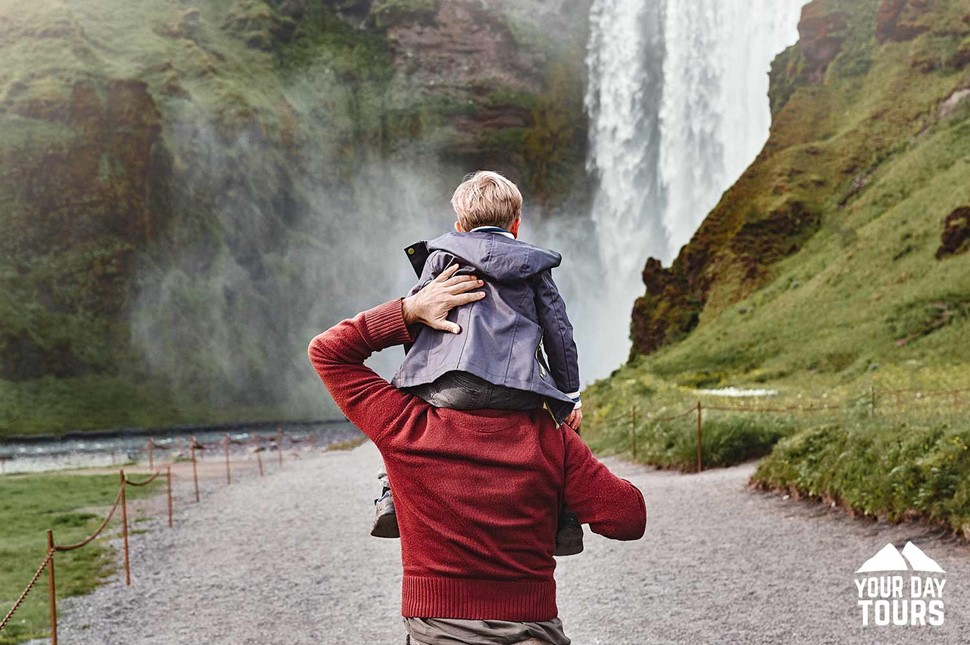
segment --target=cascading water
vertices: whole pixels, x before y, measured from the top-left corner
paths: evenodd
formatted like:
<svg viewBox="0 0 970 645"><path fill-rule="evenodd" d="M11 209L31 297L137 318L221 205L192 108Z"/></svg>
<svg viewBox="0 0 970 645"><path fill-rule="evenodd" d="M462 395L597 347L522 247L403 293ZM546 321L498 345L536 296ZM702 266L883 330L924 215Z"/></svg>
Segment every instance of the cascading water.
<svg viewBox="0 0 970 645"><path fill-rule="evenodd" d="M594 0L591 11L591 31L587 60L589 79L586 103L590 119L590 146L588 168L598 182L592 213L604 275L602 282L607 293L609 314L599 322L598 336L622 342L601 342L596 349L600 364L618 366L626 358L629 316L634 299L644 292L639 274L649 255L669 264L724 192L754 159L767 139L770 121L767 72L774 57L797 40L798 15L806 0ZM601 376L595 365L590 376Z"/></svg>

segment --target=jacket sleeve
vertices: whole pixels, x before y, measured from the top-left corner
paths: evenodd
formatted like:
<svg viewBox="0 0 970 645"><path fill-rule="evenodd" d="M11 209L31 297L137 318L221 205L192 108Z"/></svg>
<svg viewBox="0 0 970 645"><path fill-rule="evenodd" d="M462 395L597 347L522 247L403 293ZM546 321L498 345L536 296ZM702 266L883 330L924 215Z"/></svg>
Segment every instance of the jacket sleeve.
<svg viewBox="0 0 970 645"><path fill-rule="evenodd" d="M565 455L565 483L564 502L577 516L581 523L588 523L592 531L608 538L619 540L636 540L643 536L646 523L646 508L642 493L631 483L614 475L607 467L594 457L585 442L573 431L564 429Z"/></svg>
<svg viewBox="0 0 970 645"><path fill-rule="evenodd" d="M349 420L379 446L389 431L401 427L406 417L414 413L414 404L420 400L397 389L362 363L374 352L413 340L404 321L401 300L393 300L341 322L315 337L309 345L308 352L310 361L334 400Z"/></svg>
<svg viewBox="0 0 970 645"><path fill-rule="evenodd" d="M419 291L431 281L438 277L443 270L447 267L452 256L442 251L438 250L431 253L426 260L422 273L418 281L407 294L409 296L413 295Z"/></svg>
<svg viewBox="0 0 970 645"><path fill-rule="evenodd" d="M543 346L547 355L551 374L559 389L578 402L581 385L579 375L578 354L573 335L573 328L567 316L564 302L552 277L551 270L541 271L538 277L536 300L536 307L543 334Z"/></svg>

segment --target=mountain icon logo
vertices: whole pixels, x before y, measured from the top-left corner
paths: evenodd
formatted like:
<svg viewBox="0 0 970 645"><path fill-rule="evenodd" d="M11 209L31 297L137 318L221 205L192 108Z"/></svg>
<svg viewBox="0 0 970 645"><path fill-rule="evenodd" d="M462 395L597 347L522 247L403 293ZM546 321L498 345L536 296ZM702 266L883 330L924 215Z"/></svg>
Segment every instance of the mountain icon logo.
<svg viewBox="0 0 970 645"><path fill-rule="evenodd" d="M886 571L906 571L910 570L924 572L945 573L938 563L928 556L920 549L912 543L908 541L901 552L892 544L888 544L862 565L855 573L864 573Z"/></svg>

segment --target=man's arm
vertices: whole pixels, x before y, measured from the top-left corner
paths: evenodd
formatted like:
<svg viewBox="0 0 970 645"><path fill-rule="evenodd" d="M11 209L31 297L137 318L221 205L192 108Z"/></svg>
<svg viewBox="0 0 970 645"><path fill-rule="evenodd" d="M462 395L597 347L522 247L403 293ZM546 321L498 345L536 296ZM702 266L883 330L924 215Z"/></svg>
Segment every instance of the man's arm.
<svg viewBox="0 0 970 645"><path fill-rule="evenodd" d="M551 269L540 273L538 277L536 304L540 325L543 331L543 346L547 355L551 374L559 389L570 396L578 404L581 385L579 375L578 354L573 335L573 329L566 313L565 305L551 275Z"/></svg>
<svg viewBox="0 0 970 645"><path fill-rule="evenodd" d="M458 266L449 268L418 292L402 300L391 301L343 321L313 339L308 348L310 361L337 404L351 422L377 444L388 430L400 427L400 422L407 413L412 397L395 388L362 363L374 352L413 340L408 327L419 324L454 333L460 332L458 325L447 320L449 309L483 298L484 292L472 292L482 284L475 276L453 276Z"/></svg>
<svg viewBox="0 0 970 645"><path fill-rule="evenodd" d="M604 465L593 456L589 448L576 433L567 430L563 432L565 447L565 502L576 515L581 523L588 523L592 531L612 539L623 540L637 540L644 534L646 519L646 508L642 494L633 484L616 476Z"/></svg>

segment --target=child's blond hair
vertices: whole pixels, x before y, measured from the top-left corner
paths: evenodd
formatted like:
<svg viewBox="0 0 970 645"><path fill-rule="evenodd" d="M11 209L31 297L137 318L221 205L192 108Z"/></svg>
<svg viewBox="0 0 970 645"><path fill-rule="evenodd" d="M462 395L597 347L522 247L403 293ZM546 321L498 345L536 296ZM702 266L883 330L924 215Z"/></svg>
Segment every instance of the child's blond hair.
<svg viewBox="0 0 970 645"><path fill-rule="evenodd" d="M522 203L522 196L515 184L497 172L491 171L479 171L466 175L454 193L451 202L463 230L467 232L482 226L496 226L508 230L516 220L521 217Z"/></svg>

